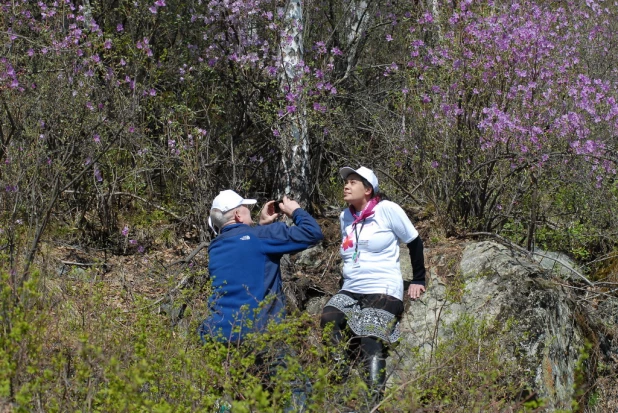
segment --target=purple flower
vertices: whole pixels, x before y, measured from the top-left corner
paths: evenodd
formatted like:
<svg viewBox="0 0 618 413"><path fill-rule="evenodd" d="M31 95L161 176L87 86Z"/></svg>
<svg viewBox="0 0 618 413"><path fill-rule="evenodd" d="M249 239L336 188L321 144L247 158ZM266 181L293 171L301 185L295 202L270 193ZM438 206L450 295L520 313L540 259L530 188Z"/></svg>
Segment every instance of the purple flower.
<svg viewBox="0 0 618 413"><path fill-rule="evenodd" d="M125 226L122 231L121 230L122 235L126 237L128 235L129 231L129 228L126 224Z"/></svg>
<svg viewBox="0 0 618 413"><path fill-rule="evenodd" d="M117 32L121 32L124 31L124 28L122 24L118 24L116 28Z"/></svg>
<svg viewBox="0 0 618 413"><path fill-rule="evenodd" d="M103 180L101 173L101 172L98 167L98 166L95 165L94 170L94 174L95 178L98 182L102 182Z"/></svg>
<svg viewBox="0 0 618 413"><path fill-rule="evenodd" d="M93 137L94 142L98 144L100 143L100 136L97 134L96 133Z"/></svg>

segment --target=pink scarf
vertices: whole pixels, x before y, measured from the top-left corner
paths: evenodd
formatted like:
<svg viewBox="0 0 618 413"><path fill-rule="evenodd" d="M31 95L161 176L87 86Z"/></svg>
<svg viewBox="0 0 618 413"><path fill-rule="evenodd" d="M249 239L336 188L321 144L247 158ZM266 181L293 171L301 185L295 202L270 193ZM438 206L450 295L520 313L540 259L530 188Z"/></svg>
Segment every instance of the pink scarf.
<svg viewBox="0 0 618 413"><path fill-rule="evenodd" d="M356 209L350 204L349 209L353 217L355 218L352 224L352 228L359 222L369 217L374 214L374 209L377 204L381 199L377 196L368 201L366 206L358 216L356 213Z"/></svg>
<svg viewBox="0 0 618 413"><path fill-rule="evenodd" d="M352 233L357 223L364 220L368 218L374 214L374 209L377 204L380 200L380 198L376 196L370 200L366 206L359 215L356 214L356 210L351 204L349 207L350 212L354 218L352 225L352 231L344 239L342 243L342 248L345 250L354 246L354 242L352 237Z"/></svg>

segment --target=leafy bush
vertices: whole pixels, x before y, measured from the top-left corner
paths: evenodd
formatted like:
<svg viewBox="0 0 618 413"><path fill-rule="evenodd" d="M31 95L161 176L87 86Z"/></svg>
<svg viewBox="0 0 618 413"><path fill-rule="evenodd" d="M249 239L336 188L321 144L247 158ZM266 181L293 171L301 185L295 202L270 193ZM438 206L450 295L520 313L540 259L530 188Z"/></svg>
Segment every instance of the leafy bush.
<svg viewBox="0 0 618 413"><path fill-rule="evenodd" d="M103 282L86 279L68 281L58 280L52 292L50 280L46 283L38 276L33 277L14 294L9 274L3 272L1 333L0 396L4 403L10 402L15 411L175 411L213 411L224 402L230 404L235 412L279 412L291 401L294 390L309 383L308 411L331 411L345 407L368 411L376 407L368 395L362 374L353 372L343 383L329 355L334 350L323 346L317 321L305 314L291 315L285 323L270 325L267 333L251 335L240 345L228 345L214 342L200 343L196 330L208 310L198 296L191 297L184 322L173 327L167 318L155 313L150 301L138 296L119 307L117 294ZM525 374L518 369L515 360L504 359L500 350L510 338L508 325L501 329L470 317L462 317L453 327L453 336L439 345L430 361L417 354L404 354L415 366L414 372L399 382L393 382L381 406L382 411L412 411L416 409L437 409L441 411L493 411L512 408L516 411L530 411L520 394L525 390ZM393 353L392 363L397 364L397 354Z"/></svg>

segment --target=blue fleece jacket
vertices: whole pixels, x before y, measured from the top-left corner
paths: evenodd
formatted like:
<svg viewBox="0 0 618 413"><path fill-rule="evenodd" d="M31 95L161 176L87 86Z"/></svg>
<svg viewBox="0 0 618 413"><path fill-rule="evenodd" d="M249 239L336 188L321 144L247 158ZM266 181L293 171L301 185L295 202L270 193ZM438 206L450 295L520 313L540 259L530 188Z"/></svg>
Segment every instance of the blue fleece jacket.
<svg viewBox="0 0 618 413"><path fill-rule="evenodd" d="M284 254L295 253L317 244L323 237L319 224L307 212L300 208L295 210L292 217L295 226L288 226L284 223L278 222L262 226L251 226L244 224L227 224L209 246L209 270L214 292L210 299L211 314L203 323L200 329L200 335L203 339L210 337L220 341L235 342L242 339L245 334L263 329L271 319L278 320L284 316L285 305L280 268L280 259Z"/></svg>

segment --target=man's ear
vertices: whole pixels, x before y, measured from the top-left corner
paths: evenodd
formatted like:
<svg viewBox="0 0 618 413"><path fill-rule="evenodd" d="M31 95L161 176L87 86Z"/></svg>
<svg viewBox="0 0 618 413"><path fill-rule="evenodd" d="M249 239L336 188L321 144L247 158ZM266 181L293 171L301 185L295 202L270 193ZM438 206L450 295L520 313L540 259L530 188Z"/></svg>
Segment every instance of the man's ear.
<svg viewBox="0 0 618 413"><path fill-rule="evenodd" d="M237 208L234 212L234 219L236 223L241 223L242 221L242 217L240 215L240 208Z"/></svg>
<svg viewBox="0 0 618 413"><path fill-rule="evenodd" d="M365 188L364 192L365 196L370 196L372 194L373 190L372 188Z"/></svg>

